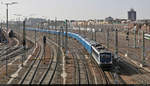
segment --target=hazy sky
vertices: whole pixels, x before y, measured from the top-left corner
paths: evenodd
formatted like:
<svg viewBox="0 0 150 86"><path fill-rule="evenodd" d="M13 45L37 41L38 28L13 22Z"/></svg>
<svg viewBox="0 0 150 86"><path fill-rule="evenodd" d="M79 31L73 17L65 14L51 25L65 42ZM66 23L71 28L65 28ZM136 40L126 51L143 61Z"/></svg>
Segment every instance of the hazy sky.
<svg viewBox="0 0 150 86"><path fill-rule="evenodd" d="M51 19L53 19L56 17L59 19L103 19L106 17L111 16L114 18L127 18L127 11L131 9L129 8L134 8L137 12L137 18L140 19L146 18L150 18L150 0L0 0L2 2L8 2L17 1L18 3L19 4L9 6L9 15L10 19L18 18L12 15L15 14L21 14L25 16L31 16L40 17L45 16ZM6 6L1 4L0 5L0 19L3 18L3 20L6 16L5 17L6 11ZM35 15L32 15L33 14Z"/></svg>

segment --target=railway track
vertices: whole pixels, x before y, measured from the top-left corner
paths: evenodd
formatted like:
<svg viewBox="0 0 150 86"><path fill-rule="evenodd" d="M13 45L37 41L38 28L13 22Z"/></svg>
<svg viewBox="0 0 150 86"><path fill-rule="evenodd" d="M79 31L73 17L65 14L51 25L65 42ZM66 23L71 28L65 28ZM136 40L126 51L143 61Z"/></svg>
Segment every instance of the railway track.
<svg viewBox="0 0 150 86"><path fill-rule="evenodd" d="M53 46L53 50L55 51L52 51L51 57L52 55L51 61L49 63L48 69L46 70L44 74L39 83L40 84L50 84L48 85L52 84L53 81L57 70L58 64L58 54L55 53L59 52L55 50ZM51 44L51 41L48 39L47 41Z"/></svg>
<svg viewBox="0 0 150 86"><path fill-rule="evenodd" d="M121 57L125 57L125 55L127 52L127 44L126 43L128 42L123 42L124 38L122 37L120 37L119 40L120 41L119 46L119 54ZM141 56L139 52L138 54L139 50L139 49L128 48L129 52L128 51L128 56L129 58L132 57L132 59L139 61L140 61L140 56ZM98 36L101 36L101 40L99 39L98 38L99 42L100 42L104 44L105 44L105 34L100 32ZM111 45L109 47L113 50L111 50L113 53L114 46L113 48L114 43L113 38L113 34L110 34L110 41L109 41ZM129 71L131 70L138 71L136 68L130 67L129 67L130 65L128 64L132 64L133 66L133 63L131 61L127 60L123 59L129 63L125 63L124 61L124 65L129 65L127 67L131 68L130 69ZM119 78L120 83L127 83L123 80L122 79L123 77L118 76ZM140 70L139 72L137 72L134 74L139 73L140 75ZM123 70L126 71L127 74L128 72L127 70ZM132 44L130 43L130 45L134 45ZM125 45L121 45L124 44L125 43ZM136 52L136 56L135 54Z"/></svg>
<svg viewBox="0 0 150 86"><path fill-rule="evenodd" d="M35 60L33 60L27 71L24 75L20 82L18 83L21 84L27 83L25 84L27 84L31 81L26 81L25 83L25 81L28 76L30 76L29 73L30 73L32 69L36 62L36 64L39 64L40 61L37 60L39 56L41 51L41 47L39 45L39 50L37 55L35 56ZM41 61L42 56L40 59ZM37 67L38 67L38 66L37 65ZM35 73L35 72L34 71L34 73Z"/></svg>
<svg viewBox="0 0 150 86"><path fill-rule="evenodd" d="M74 80L77 82L73 82L76 83L81 84L81 82L80 78L81 80L80 75L81 77L80 72L80 65L77 58L76 54L73 52L72 54L74 62L75 67L74 65L75 69L75 71ZM78 80L79 81L77 81L77 80Z"/></svg>
<svg viewBox="0 0 150 86"><path fill-rule="evenodd" d="M70 48L75 51L72 51L72 53L74 60L74 64L76 65L75 69L76 68L78 69L74 72L78 72L76 75L79 77L75 79L79 80L78 81L78 84L81 84L82 79L80 77L82 76L80 75L81 71L80 66L81 66L78 61L78 59L79 59L80 59L83 64L82 64L85 68L82 68L82 70L84 69L84 71L86 78L87 83L85 84L92 84L92 83L96 84L94 83L99 84L97 83L103 84L101 83L106 84L110 84L114 83L113 76L111 72L103 71L92 58L88 58L88 60L86 59L83 53L83 52L80 51L84 49L80 47L81 48L76 48L76 46L80 46L80 45L74 42L70 43L73 44L73 48ZM94 77L92 73L96 73L96 74ZM83 56L80 56L80 58L78 55L82 55ZM99 76L100 77L97 77L95 76ZM78 56L79 58L78 58L76 57ZM96 79L94 78L96 77ZM91 61L88 61L89 60Z"/></svg>
<svg viewBox="0 0 150 86"><path fill-rule="evenodd" d="M19 43L15 42L14 39L9 40L13 42L9 42L13 44L10 44L10 46L6 45L1 46L1 48L4 48L0 50L1 53L0 53L0 60L1 62L0 63L1 66L0 68L3 68L3 66L5 64L5 61L7 56L8 63L12 63L16 59L14 57L15 57L21 54L23 52L22 48L19 46ZM19 42L19 41L18 41ZM14 42L14 43L13 43Z"/></svg>
<svg viewBox="0 0 150 86"><path fill-rule="evenodd" d="M114 84L114 80L113 73L109 71L105 71L100 67L99 66L95 61L93 58L90 58L92 66L93 67L95 67L92 69L97 69L93 71L97 71L97 76L99 76L97 80L97 83L102 84ZM99 80L99 78L100 78L100 79Z"/></svg>
<svg viewBox="0 0 150 86"><path fill-rule="evenodd" d="M69 49L69 53L71 53L71 57L69 54L70 57L68 57L68 61L73 62L74 64L74 69L71 68L68 69L67 67L68 70L72 69L72 71L74 70L74 72L72 72L72 76L74 79L73 81L72 79L72 83L77 84L90 84L94 83L95 85L94 81L95 80L93 80L95 76L94 77L91 71L91 70L96 69L93 71L95 72L96 70L98 74L95 74L98 75L99 74L100 76L99 72L97 71L100 71L99 68L99 66L96 66L96 68L94 68L93 69L91 68L88 67L89 63L87 63L84 55L81 50L83 49L79 48L77 49L75 42L72 42L68 45L70 46ZM104 71L101 70L102 73L103 72L104 73L100 75L105 79L104 80L103 84L104 83L106 83L105 75ZM100 82L102 81L98 79L100 78L101 77L96 77L98 78L95 82L98 83L102 84ZM109 78L112 77L112 74L109 74L108 76ZM72 77L67 77L69 78L67 79L71 80L70 78ZM73 63L67 63L69 65ZM73 40L69 40L69 42L71 41ZM94 64L92 63L94 66L95 66ZM67 75L70 76L70 75L71 74ZM69 81L67 82L70 83ZM71 65L70 67L72 67ZM69 70L68 72L70 72ZM70 60L71 59L73 60Z"/></svg>
<svg viewBox="0 0 150 86"><path fill-rule="evenodd" d="M51 45L53 45L47 38L47 42L45 53L48 54L45 56L48 58L45 58L44 51L42 47L40 47L40 51L38 53L35 57L36 58L32 60L32 62L27 71L22 78L19 83L20 84L51 84L56 81L54 81L54 80L57 69L58 63L58 55L55 54L59 51L57 49L57 52L55 48L54 50L54 46ZM41 39L43 37L40 34L42 33L38 33L40 36ZM48 55L50 54L50 56L47 56ZM50 51L46 51L46 50L48 50ZM33 38L34 40L34 37Z"/></svg>
<svg viewBox="0 0 150 86"><path fill-rule="evenodd" d="M99 73L101 73L100 75L101 75L104 84L111 84L114 83L114 78L113 78L113 75L112 72L109 71L105 71L99 67L99 65L97 65L97 63L95 62L95 60L92 59L92 57L90 58L91 61L94 62L95 65L96 65L97 70L99 71ZM88 60L85 59L85 56L84 59L82 59L84 62L86 62L86 65L88 65L88 63L87 62ZM82 52L79 52L78 54L82 54L82 56L84 55ZM80 49L80 48L78 48L78 51L80 51L82 48ZM86 53L86 52L83 52ZM79 45L78 45L79 46ZM83 49L84 50L84 49ZM83 57L82 57L83 58Z"/></svg>
<svg viewBox="0 0 150 86"><path fill-rule="evenodd" d="M75 79L79 81L75 82L78 84L90 84L90 79L89 78L88 71L84 58L85 58L79 49L77 49L75 44L72 42L70 43L73 44L73 45L71 49L71 51L72 53L75 66L75 68L78 68L74 70L78 71L79 72L75 75L78 75L73 77L79 77ZM70 41L72 41L71 39Z"/></svg>
<svg viewBox="0 0 150 86"><path fill-rule="evenodd" d="M52 67L52 66L54 59L54 51L51 51L51 60L49 62L48 68L47 69L44 73L39 83L39 84L43 84L43 83L46 78L47 77L48 77L49 72Z"/></svg>
<svg viewBox="0 0 150 86"><path fill-rule="evenodd" d="M23 59L21 58L22 56L24 52L22 45L21 47L21 43L17 38L17 37L15 38L8 38L8 44L5 46L1 46L1 48L4 47L6 48L1 49L0 52L1 52L0 55L1 59L0 57L0 70L1 68L0 74L2 74L0 78L0 82L3 83L8 83L6 82L13 77L10 76L14 74L13 73L18 69L16 68L20 65L18 64L21 64L21 59L22 59L23 62ZM9 77L7 77L5 76L6 70L5 72L6 68L5 66L6 64L6 58L7 60L7 64L8 62L7 67L7 73ZM32 42L29 46L31 47L29 48L26 49L29 50L33 47L32 44ZM27 46L29 43L29 41L27 41ZM2 78L5 77L7 78Z"/></svg>

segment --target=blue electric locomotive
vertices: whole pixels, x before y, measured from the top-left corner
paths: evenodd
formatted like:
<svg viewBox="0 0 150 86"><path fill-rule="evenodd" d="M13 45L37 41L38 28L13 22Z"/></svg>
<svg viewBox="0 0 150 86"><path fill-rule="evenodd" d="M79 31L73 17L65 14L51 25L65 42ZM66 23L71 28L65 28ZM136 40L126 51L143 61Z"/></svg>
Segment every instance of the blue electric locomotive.
<svg viewBox="0 0 150 86"><path fill-rule="evenodd" d="M76 40L82 44L83 47L84 45L84 47L93 58L99 66L104 67L111 67L113 64L113 54L105 48L105 47L98 43L94 41L90 40L87 38L80 36L79 34L68 32L68 37L76 39ZM58 31L53 30L49 30L39 29L28 28L25 30L35 30L41 32L46 32L52 34L58 34ZM61 31L61 34L66 35L65 31L63 34Z"/></svg>

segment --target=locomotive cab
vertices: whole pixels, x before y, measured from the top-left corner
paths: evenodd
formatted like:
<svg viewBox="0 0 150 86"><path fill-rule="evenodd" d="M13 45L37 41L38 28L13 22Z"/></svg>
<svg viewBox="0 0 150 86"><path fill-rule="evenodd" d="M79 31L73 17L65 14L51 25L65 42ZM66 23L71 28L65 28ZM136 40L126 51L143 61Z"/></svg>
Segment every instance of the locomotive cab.
<svg viewBox="0 0 150 86"><path fill-rule="evenodd" d="M101 53L100 53L99 57L100 55L100 62L101 62L100 66L103 68L111 68L113 63L112 62L112 54L110 53L111 52L105 51Z"/></svg>

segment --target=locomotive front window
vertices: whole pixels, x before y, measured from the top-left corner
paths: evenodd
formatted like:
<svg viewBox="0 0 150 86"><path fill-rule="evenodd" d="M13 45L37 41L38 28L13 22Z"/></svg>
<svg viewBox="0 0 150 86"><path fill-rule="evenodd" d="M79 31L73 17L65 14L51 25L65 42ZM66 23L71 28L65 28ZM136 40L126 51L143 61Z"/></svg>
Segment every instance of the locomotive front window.
<svg viewBox="0 0 150 86"><path fill-rule="evenodd" d="M111 54L109 53L101 53L100 56L100 60L102 63L106 63L111 62Z"/></svg>
<svg viewBox="0 0 150 86"><path fill-rule="evenodd" d="M102 58L110 58L111 56L111 54L109 53L102 53L100 54Z"/></svg>

